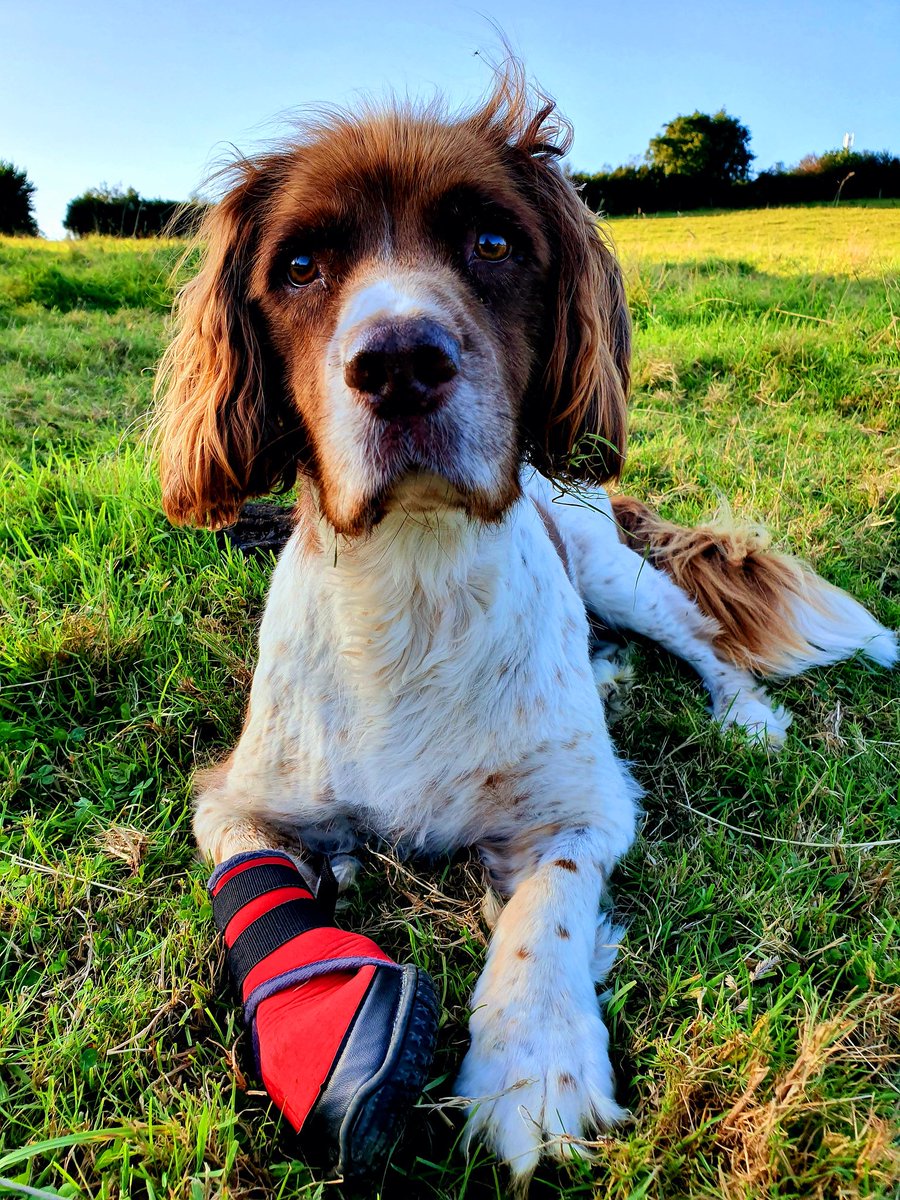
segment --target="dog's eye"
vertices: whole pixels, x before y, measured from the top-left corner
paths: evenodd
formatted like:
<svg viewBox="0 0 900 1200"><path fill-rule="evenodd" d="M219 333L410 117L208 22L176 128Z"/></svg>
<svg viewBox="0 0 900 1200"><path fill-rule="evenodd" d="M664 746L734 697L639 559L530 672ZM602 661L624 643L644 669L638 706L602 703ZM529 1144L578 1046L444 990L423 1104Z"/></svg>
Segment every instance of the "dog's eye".
<svg viewBox="0 0 900 1200"><path fill-rule="evenodd" d="M319 275L319 269L314 257L306 254L297 254L290 260L287 270L287 274L290 284L296 287L303 287L313 282Z"/></svg>
<svg viewBox="0 0 900 1200"><path fill-rule="evenodd" d="M511 243L503 235L489 231L484 231L477 234L475 241L475 252L478 257L489 262L501 262L511 254Z"/></svg>

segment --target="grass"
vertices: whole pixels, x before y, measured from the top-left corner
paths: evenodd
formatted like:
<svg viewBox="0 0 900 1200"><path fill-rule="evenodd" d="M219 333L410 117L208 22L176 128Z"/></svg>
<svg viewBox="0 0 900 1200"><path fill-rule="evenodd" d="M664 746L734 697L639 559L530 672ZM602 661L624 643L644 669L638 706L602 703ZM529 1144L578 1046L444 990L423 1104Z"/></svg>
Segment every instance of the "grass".
<svg viewBox="0 0 900 1200"><path fill-rule="evenodd" d="M233 743L241 721L270 565L226 553L211 534L172 530L160 515L156 486L137 435L163 333L174 244L93 240L73 245L0 240L0 541L0 1178L47 1193L83 1197L317 1197L328 1193L293 1155L247 1069L247 1043L230 998L188 827L189 773ZM711 727L699 684L667 657L644 647L614 735L648 791L641 839L612 883L618 913L629 925L607 1006L623 1095L636 1120L597 1148L597 1163L565 1173L543 1166L534 1195L639 1198L888 1197L900 1182L895 1136L900 1046L896 846L875 844L898 836L898 681L855 661L775 688L796 715L786 751L772 759ZM740 518L765 520L777 536L894 625L900 624L900 545L897 537L900 365L900 210L839 207L614 222L612 232L627 266L637 345L632 450L623 486L677 519L693 522L727 498ZM469 860L408 868L373 859L346 920L431 969L445 1004L440 1047L430 1088L375 1195L443 1199L505 1195L503 1173L482 1154L463 1159L456 1113L440 1107L465 1043L466 1004L484 953L478 870Z"/></svg>

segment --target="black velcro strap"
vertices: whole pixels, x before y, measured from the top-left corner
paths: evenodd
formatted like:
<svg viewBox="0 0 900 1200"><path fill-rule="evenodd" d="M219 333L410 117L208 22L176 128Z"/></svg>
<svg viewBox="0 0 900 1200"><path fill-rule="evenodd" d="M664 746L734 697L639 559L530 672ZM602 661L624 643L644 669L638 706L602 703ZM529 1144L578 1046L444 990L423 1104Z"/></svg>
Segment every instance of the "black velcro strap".
<svg viewBox="0 0 900 1200"><path fill-rule="evenodd" d="M317 883L315 895L315 899L323 910L333 917L335 913L339 890L337 881L332 868L330 858L325 856L322 862L321 869Z"/></svg>
<svg viewBox="0 0 900 1200"><path fill-rule="evenodd" d="M248 973L262 960L289 940L310 930L322 927L333 927L333 923L313 900L294 899L286 902L270 910L251 923L236 939L226 955L233 978L240 989Z"/></svg>
<svg viewBox="0 0 900 1200"><path fill-rule="evenodd" d="M227 881L213 898L212 906L215 923L220 933L224 933L229 922L246 903L268 892L285 887L297 887L309 890L302 876L294 867L285 862L285 865L267 864L255 865L238 872Z"/></svg>

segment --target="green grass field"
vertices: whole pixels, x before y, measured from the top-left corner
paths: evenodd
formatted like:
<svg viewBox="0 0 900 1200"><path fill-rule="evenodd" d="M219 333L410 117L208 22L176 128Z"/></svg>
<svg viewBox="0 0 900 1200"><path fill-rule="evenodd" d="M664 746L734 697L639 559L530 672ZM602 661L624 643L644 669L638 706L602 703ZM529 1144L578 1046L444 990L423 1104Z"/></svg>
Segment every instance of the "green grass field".
<svg viewBox="0 0 900 1200"><path fill-rule="evenodd" d="M76 1197L314 1197L331 1194L296 1160L247 1068L247 1043L231 1002L189 830L189 773L230 746L239 730L270 566L224 552L213 535L168 527L141 435L170 297L167 275L181 248L173 244L89 241L72 245L6 240L0 245L0 1135L0 1185ZM622 1094L635 1120L597 1147L595 1164L566 1173L542 1167L533 1195L630 1198L887 1197L900 1185L896 1132L900 1047L897 843L900 821L900 687L897 679L853 661L774 688L796 716L786 750L774 759L711 726L699 683L667 657L644 647L613 733L647 790L642 837L613 880L617 912L629 925L607 1006ZM627 267L637 337L632 450L622 486L678 520L695 521L727 499L739 517L769 524L779 546L789 546L895 626L900 625L900 401L900 207L799 209L615 222L611 228ZM374 1196L446 1198L505 1195L504 1173L481 1153L467 1163L458 1148L459 1112L442 1104L465 1042L466 1003L484 955L478 867L469 861L400 868L374 857L344 919L433 972L445 1011L433 1081Z"/></svg>

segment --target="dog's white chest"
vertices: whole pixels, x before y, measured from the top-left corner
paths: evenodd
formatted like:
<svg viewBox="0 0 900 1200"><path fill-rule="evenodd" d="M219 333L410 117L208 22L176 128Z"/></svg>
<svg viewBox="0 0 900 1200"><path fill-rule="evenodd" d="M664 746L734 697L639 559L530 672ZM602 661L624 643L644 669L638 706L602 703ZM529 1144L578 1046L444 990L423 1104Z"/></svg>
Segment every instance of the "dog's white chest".
<svg viewBox="0 0 900 1200"><path fill-rule="evenodd" d="M429 531L394 541L389 559L375 552L311 569L298 537L291 541L278 564L262 630L248 726L238 751L246 761L258 746L255 787L283 790L281 803L302 826L327 807L332 822L338 812L352 825L428 847L443 848L476 840L493 817L485 803L485 782L507 777L516 766L567 735L573 720L603 723L599 704L585 670L587 631L585 613L533 511L523 504L507 525L481 543L470 559Z"/></svg>

